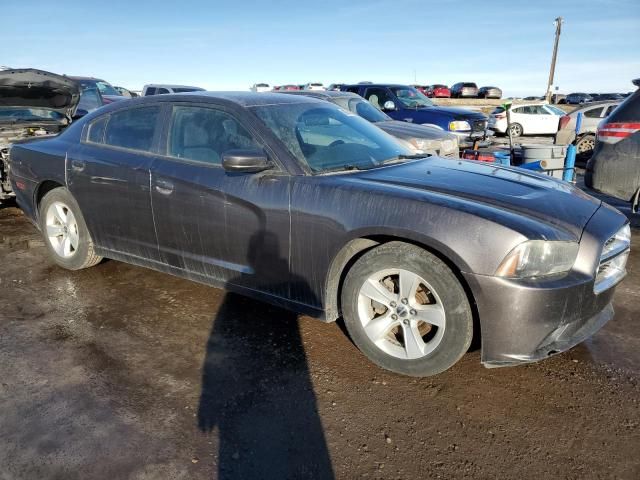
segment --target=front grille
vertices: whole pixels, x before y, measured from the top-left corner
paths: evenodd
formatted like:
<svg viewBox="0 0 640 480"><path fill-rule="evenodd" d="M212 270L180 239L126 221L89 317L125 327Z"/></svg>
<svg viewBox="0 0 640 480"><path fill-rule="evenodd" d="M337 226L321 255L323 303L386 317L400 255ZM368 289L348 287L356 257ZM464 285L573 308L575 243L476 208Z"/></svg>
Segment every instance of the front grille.
<svg viewBox="0 0 640 480"><path fill-rule="evenodd" d="M626 274L626 265L628 258L630 247L630 226L627 224L604 243L598 267L596 273L596 277L594 287L594 292L598 294L607 290L621 281Z"/></svg>
<svg viewBox="0 0 640 480"><path fill-rule="evenodd" d="M483 131L485 130L487 125L487 121L485 120L474 120L472 124L472 131L475 132Z"/></svg>

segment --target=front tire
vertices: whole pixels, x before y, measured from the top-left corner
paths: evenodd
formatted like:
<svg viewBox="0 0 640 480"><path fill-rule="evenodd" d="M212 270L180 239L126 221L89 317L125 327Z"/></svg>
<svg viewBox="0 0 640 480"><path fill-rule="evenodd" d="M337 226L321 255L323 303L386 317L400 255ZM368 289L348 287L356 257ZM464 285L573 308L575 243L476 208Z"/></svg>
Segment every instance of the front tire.
<svg viewBox="0 0 640 480"><path fill-rule="evenodd" d="M39 206L39 224L45 243L50 255L54 262L65 269L76 270L87 268L95 265L103 259L95 254L93 242L89 233L77 202L66 188L60 187L48 192L43 198Z"/></svg>
<svg viewBox="0 0 640 480"><path fill-rule="evenodd" d="M523 129L521 125L517 123L512 123L509 127L509 129L511 133L511 137L514 138L520 137L523 133ZM507 132L508 136L509 132Z"/></svg>
<svg viewBox="0 0 640 480"><path fill-rule="evenodd" d="M372 361L381 367L401 374L413 376L430 376L447 370L459 360L469 348L473 332L472 312L464 288L449 267L436 256L416 246L400 242L389 242L369 251L356 261L346 276L342 292L342 311L346 327L356 346Z"/></svg>

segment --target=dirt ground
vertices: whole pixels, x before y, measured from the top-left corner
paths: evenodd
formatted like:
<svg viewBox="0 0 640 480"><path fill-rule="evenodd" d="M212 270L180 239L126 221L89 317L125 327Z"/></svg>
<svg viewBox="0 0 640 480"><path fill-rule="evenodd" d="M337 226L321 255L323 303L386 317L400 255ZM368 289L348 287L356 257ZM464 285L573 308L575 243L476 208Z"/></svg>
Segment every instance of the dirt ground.
<svg viewBox="0 0 640 480"><path fill-rule="evenodd" d="M386 373L368 362L353 346L338 325L322 323L225 292L112 260L85 271L68 272L52 265L38 234L16 207L0 208L0 479L210 479L362 478L379 479L461 478L521 479L562 478L640 478L640 250L632 249L628 279L619 287L615 302L617 317L592 339L570 351L537 364L489 371L479 364L479 350L467 354L454 368L433 378L417 379ZM633 242L640 246L640 232L635 229Z"/></svg>

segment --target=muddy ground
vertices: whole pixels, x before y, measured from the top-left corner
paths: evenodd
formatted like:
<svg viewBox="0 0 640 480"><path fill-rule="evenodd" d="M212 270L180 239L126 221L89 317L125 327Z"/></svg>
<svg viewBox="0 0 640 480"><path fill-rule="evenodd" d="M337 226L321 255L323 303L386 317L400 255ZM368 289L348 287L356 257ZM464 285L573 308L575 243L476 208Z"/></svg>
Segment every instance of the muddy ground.
<svg viewBox="0 0 640 480"><path fill-rule="evenodd" d="M640 251L633 249L626 281L619 287L615 303L617 317L587 343L538 364L505 369L486 370L479 364L479 351L470 352L451 370L433 378L415 379L384 372L367 361L350 342L337 324L325 324L215 289L111 260L85 271L67 272L49 262L38 233L14 207L0 209L0 479L139 479L432 478L640 478ZM634 230L634 245L640 245L640 231Z"/></svg>

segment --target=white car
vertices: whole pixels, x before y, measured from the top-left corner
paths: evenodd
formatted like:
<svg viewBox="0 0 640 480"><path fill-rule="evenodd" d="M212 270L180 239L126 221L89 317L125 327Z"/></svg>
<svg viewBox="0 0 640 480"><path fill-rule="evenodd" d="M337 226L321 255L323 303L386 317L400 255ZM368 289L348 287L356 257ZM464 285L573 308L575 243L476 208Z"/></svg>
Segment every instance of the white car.
<svg viewBox="0 0 640 480"><path fill-rule="evenodd" d="M512 137L518 137L522 135L554 134L558 131L560 118L567 113L562 110L552 105L536 103L538 104L524 104L512 105L510 108L510 129ZM489 116L488 128L499 133L507 133L507 113L504 107L497 107Z"/></svg>
<svg viewBox="0 0 640 480"><path fill-rule="evenodd" d="M304 86L304 90L313 91L322 91L326 90L323 84L321 83L308 83Z"/></svg>
<svg viewBox="0 0 640 480"><path fill-rule="evenodd" d="M250 91L258 93L270 92L271 88L269 84L265 83L255 83L250 89Z"/></svg>

